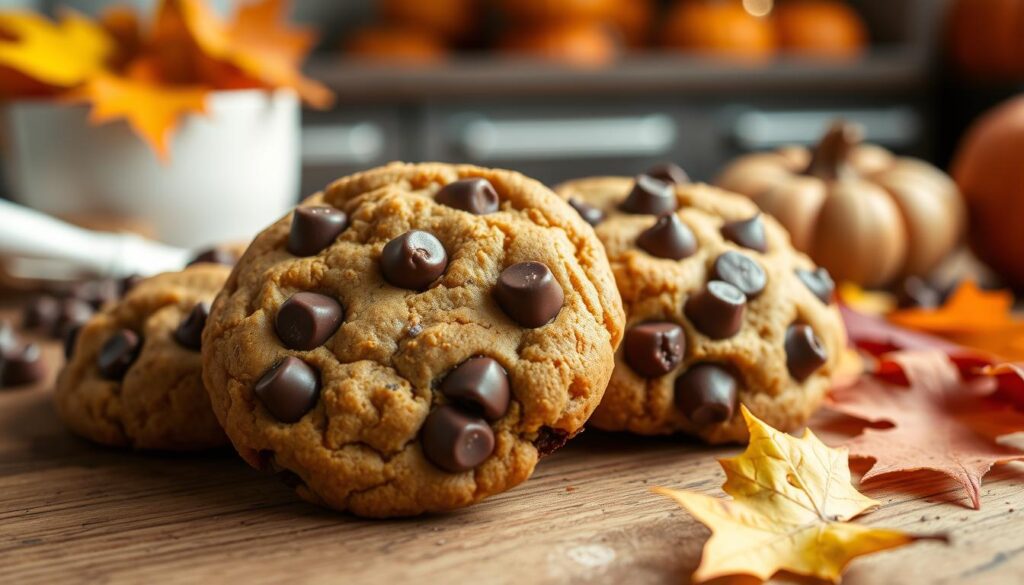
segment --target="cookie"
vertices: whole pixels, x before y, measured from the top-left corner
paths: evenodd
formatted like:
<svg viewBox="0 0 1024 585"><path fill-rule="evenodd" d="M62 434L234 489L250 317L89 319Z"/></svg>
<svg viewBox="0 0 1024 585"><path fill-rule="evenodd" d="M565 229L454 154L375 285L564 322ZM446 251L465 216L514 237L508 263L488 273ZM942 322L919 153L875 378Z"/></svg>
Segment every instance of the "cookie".
<svg viewBox="0 0 1024 585"><path fill-rule="evenodd" d="M527 480L539 458L577 434L597 405L613 369L613 353L621 338L624 315L603 248L592 231L571 208L540 183L513 172L467 166L395 163L336 181L258 236L215 302L204 338L204 373L215 412L240 455L254 467L279 473L307 500L364 516L398 516L460 508Z"/></svg>
<svg viewBox="0 0 1024 585"><path fill-rule="evenodd" d="M843 324L832 299L832 280L804 255L794 250L784 229L747 199L704 185L688 183L685 173L658 169L659 178L596 177L571 181L555 189L593 225L606 248L626 310L628 324L609 387L591 422L596 428L649 435L687 433L713 443L746 441L746 428L737 406L741 403L774 427L789 431L802 425L822 400L845 343Z"/></svg>
<svg viewBox="0 0 1024 585"><path fill-rule="evenodd" d="M229 275L231 267L203 262L179 272L162 274L137 282L121 300L108 304L77 331L68 344L68 362L58 377L55 400L59 417L75 433L100 444L141 449L177 451L205 449L227 444L227 439L214 416L202 379L201 334L211 303Z"/></svg>

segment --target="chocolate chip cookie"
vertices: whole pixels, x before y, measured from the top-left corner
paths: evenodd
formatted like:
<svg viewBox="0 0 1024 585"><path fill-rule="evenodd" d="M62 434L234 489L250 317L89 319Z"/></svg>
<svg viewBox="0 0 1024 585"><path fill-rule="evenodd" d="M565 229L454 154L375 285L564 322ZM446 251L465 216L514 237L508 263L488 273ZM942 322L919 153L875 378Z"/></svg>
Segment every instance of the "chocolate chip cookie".
<svg viewBox="0 0 1024 585"><path fill-rule="evenodd" d="M203 449L227 444L227 440L214 415L202 380L201 335L211 303L230 273L231 267L203 262L179 272L162 274L138 282L121 300L108 304L80 328L68 344L68 362L59 376L55 396L58 415L73 432L96 442L113 446L176 451Z"/></svg>
<svg viewBox="0 0 1024 585"><path fill-rule="evenodd" d="M821 401L844 346L844 328L832 298L834 285L826 272L793 249L784 228L746 199L705 185L691 184L681 169L664 165L638 177L600 177L570 181L555 189L591 224L606 247L627 314L628 325L610 385L591 422L597 428L651 435L684 432L714 443L747 440L746 428L737 405L743 403L768 424L787 431L802 425Z"/></svg>
<svg viewBox="0 0 1024 585"><path fill-rule="evenodd" d="M337 181L257 236L214 304L203 342L204 374L216 414L239 453L254 467L279 473L304 499L364 516L409 515L464 507L526 480L540 458L576 434L597 406L611 374L625 316L602 245L578 215L546 187L517 173L466 166L394 163Z"/></svg>

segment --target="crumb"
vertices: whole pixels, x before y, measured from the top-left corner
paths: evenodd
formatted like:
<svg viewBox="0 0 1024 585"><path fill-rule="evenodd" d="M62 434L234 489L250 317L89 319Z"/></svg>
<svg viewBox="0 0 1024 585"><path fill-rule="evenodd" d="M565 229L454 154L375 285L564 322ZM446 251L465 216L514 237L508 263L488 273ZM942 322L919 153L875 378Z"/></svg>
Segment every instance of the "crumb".
<svg viewBox="0 0 1024 585"><path fill-rule="evenodd" d="M573 486L569 485L571 486L566 486L565 491L569 493L575 492L577 488Z"/></svg>

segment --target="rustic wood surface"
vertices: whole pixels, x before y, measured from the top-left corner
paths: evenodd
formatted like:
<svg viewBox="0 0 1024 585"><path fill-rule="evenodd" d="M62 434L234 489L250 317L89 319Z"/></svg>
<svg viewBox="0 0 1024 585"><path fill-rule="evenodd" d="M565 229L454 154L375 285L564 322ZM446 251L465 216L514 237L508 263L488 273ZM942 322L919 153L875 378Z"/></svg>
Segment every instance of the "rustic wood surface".
<svg viewBox="0 0 1024 585"><path fill-rule="evenodd" d="M129 453L95 446L64 431L50 406L52 380L37 387L0 391L0 583L376 583L688 583L709 532L668 500L648 492L651 486L673 486L719 495L723 475L714 459L737 452L737 448L709 448L678 439L648 439L589 432L541 463L530 482L472 508L447 515L395 521L365 521L305 504L275 479L250 469L230 452L180 456ZM849 584L1007 584L1024 582L1024 464L998 466L984 481L981 511L967 509L962 490L940 477L921 474L868 484L863 490L885 505L863 518L864 523L926 533L949 531L952 544L925 543L856 560L843 581ZM60 349L51 343L44 348L51 364L60 364ZM801 581L786 576L774 582Z"/></svg>

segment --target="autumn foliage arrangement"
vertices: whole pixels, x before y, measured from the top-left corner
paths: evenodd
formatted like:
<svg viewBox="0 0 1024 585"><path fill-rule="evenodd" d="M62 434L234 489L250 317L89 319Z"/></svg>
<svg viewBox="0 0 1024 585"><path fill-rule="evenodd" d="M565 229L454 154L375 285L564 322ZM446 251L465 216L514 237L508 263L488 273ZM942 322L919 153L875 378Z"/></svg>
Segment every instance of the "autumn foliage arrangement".
<svg viewBox="0 0 1024 585"><path fill-rule="evenodd" d="M202 0L160 0L152 19L146 23L131 9L115 8L92 20L72 11L64 11L53 21L34 13L22 11L0 11L0 99L51 99L70 104L82 102L91 106L90 121L96 125L123 119L166 162L172 135L185 115L206 113L206 99L212 91L251 89L287 89L295 91L310 107L325 108L331 104L334 96L325 86L303 76L299 68L317 40L313 31L284 22L291 0L255 0L240 4L230 18L222 19Z"/></svg>

